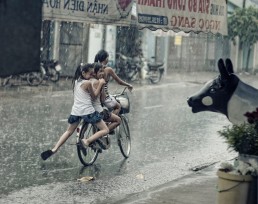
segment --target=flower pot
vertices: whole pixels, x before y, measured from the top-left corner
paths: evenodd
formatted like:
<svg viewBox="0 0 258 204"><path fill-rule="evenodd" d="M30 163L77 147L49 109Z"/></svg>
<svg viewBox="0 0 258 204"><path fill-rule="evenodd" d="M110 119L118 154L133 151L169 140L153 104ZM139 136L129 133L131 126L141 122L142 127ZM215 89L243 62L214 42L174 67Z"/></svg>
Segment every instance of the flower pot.
<svg viewBox="0 0 258 204"><path fill-rule="evenodd" d="M256 164L258 167L258 156L254 155L243 154L239 154L238 157L239 160L250 163L250 159L252 162L252 163Z"/></svg>
<svg viewBox="0 0 258 204"><path fill-rule="evenodd" d="M258 180L257 176L256 176L251 185L251 188L249 192L249 200L248 204L258 204ZM252 164L252 166L258 166L258 156L254 155L240 154L238 156L238 160L241 161Z"/></svg>
<svg viewBox="0 0 258 204"><path fill-rule="evenodd" d="M222 171L218 170L217 173L218 178L217 189L218 190L217 197L217 204L248 204L249 196L249 191L251 183L253 179L253 177L249 175L238 175L226 173Z"/></svg>

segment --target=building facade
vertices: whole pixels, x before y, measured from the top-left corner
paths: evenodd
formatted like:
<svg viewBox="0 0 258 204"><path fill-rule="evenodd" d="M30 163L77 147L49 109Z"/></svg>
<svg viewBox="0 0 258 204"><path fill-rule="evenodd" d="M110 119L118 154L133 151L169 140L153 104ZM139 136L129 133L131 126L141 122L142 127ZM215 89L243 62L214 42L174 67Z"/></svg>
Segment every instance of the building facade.
<svg viewBox="0 0 258 204"><path fill-rule="evenodd" d="M238 43L235 45L228 40L226 36L203 33L185 33L181 32L177 33L171 31L165 32L159 30L155 31L151 31L147 29L139 30L142 34L142 45L143 57L152 62L154 55L157 62L161 61L165 63L165 72L182 71L190 72L195 71L217 71L217 62L220 57L224 58L229 57L232 59L234 66L238 72L242 71L246 61L245 48L241 52ZM110 66L114 66L115 62L115 57L117 46L117 26L113 25L92 24L86 23L71 22L49 21L45 20L42 24L42 48L41 59L58 59L63 67L62 76L72 76L76 66L82 62L93 62L96 54L100 49L104 49L108 51L110 55ZM236 0L232 1L228 1L228 11L229 15L237 8L241 8L245 1L245 6L257 6L258 0ZM249 64L249 68L250 72L254 72L258 67L258 61L255 56L258 52L258 47L256 44L252 49Z"/></svg>

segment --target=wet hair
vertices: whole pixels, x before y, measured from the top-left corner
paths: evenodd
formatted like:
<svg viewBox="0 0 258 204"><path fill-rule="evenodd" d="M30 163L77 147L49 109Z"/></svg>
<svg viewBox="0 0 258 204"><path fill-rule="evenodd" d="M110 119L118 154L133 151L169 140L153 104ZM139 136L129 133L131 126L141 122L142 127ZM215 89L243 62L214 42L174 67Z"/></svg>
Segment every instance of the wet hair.
<svg viewBox="0 0 258 204"><path fill-rule="evenodd" d="M108 56L109 58L109 56L108 52L104 50L100 50L95 56L94 62L100 62L100 63L104 61L104 59L105 61Z"/></svg>
<svg viewBox="0 0 258 204"><path fill-rule="evenodd" d="M94 67L94 65L90 63L85 63L87 64L82 65L84 64L79 65L76 69L74 76L72 80L72 86L74 91L75 81L81 78L82 80L83 78L82 72L89 72L90 69Z"/></svg>
<svg viewBox="0 0 258 204"><path fill-rule="evenodd" d="M97 74L102 67L103 69L103 65L100 63L96 62L92 65L94 65L94 73Z"/></svg>

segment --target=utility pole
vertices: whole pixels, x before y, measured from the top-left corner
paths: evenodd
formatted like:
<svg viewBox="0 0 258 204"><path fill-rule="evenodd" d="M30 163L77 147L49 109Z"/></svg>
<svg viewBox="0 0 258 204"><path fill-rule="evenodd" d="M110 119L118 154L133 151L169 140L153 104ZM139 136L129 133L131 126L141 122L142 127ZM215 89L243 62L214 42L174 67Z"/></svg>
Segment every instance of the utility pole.
<svg viewBox="0 0 258 204"><path fill-rule="evenodd" d="M245 9L246 1L247 0L243 0L243 4L242 8Z"/></svg>

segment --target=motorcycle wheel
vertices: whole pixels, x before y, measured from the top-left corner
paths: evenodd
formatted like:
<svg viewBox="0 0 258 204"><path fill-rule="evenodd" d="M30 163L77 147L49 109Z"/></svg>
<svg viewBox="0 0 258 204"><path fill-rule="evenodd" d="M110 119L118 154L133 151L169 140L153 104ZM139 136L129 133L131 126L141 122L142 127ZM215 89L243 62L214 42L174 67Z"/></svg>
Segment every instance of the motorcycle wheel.
<svg viewBox="0 0 258 204"><path fill-rule="evenodd" d="M10 81L10 80L13 76L11 74L11 76L4 78L4 80L2 84L4 86L8 86Z"/></svg>
<svg viewBox="0 0 258 204"><path fill-rule="evenodd" d="M150 76L149 79L150 80L152 84L157 84L161 79L162 74L161 73L159 70L151 70L148 75Z"/></svg>
<svg viewBox="0 0 258 204"><path fill-rule="evenodd" d="M27 83L31 86L37 86L42 83L44 76L45 75L41 72L31 72L27 74Z"/></svg>
<svg viewBox="0 0 258 204"><path fill-rule="evenodd" d="M60 73L55 70L56 69L51 69L50 78L49 79L53 82L57 82L58 81L60 77Z"/></svg>
<svg viewBox="0 0 258 204"><path fill-rule="evenodd" d="M130 81L134 82L135 81L140 81L140 76L139 71L135 71L130 77Z"/></svg>

